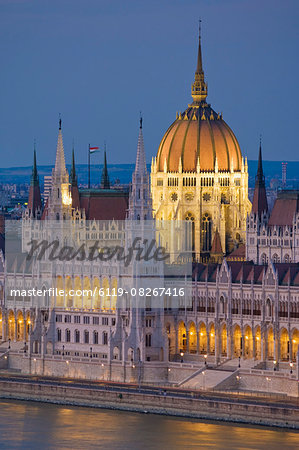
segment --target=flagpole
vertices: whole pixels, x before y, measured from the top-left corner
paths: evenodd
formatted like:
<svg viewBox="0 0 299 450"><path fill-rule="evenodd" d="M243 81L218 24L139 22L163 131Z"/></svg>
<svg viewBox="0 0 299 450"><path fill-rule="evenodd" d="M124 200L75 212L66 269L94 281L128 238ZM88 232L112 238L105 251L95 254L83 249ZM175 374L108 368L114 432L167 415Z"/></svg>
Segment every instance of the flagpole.
<svg viewBox="0 0 299 450"><path fill-rule="evenodd" d="M88 150L88 189L90 189L90 145L89 143Z"/></svg>

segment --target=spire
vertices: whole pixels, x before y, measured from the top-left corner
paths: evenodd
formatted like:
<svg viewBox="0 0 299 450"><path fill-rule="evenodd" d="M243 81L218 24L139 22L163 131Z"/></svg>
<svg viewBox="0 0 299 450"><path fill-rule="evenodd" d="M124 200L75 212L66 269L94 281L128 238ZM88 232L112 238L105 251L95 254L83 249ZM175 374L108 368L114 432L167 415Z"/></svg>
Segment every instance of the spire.
<svg viewBox="0 0 299 450"><path fill-rule="evenodd" d="M140 114L140 121L136 161L135 169L132 176L132 183L129 198L129 205L128 218L134 220L150 220L153 218L151 197L150 192L149 175L147 171L142 127L143 123L142 117ZM155 160L154 164L156 164Z"/></svg>
<svg viewBox="0 0 299 450"><path fill-rule="evenodd" d="M259 215L259 218L263 212L267 212L268 208L266 192L265 183L265 177L263 172L262 163L262 155L261 140L261 136L260 139L258 164L257 174L255 181L255 185L253 201L252 206L252 212Z"/></svg>
<svg viewBox="0 0 299 450"><path fill-rule="evenodd" d="M72 155L72 163L70 177L70 181L72 186L76 186L77 184L77 179L75 165L75 157L74 150L74 146L73 144Z"/></svg>
<svg viewBox="0 0 299 450"><path fill-rule="evenodd" d="M34 150L33 165L31 179L31 186L35 186L39 185L39 179L37 170L36 157L36 147L34 142Z"/></svg>
<svg viewBox="0 0 299 450"><path fill-rule="evenodd" d="M198 49L197 64L194 83L192 84L192 88L191 93L194 103L199 103L203 101L204 102L207 96L207 85L205 82L204 78L204 74L202 62L201 39L201 19L199 22L199 38Z"/></svg>
<svg viewBox="0 0 299 450"><path fill-rule="evenodd" d="M262 156L261 139L261 135L260 138L259 152L258 163L258 167L257 171L256 180L257 181L261 184L264 183L265 179L263 172L262 161Z"/></svg>
<svg viewBox="0 0 299 450"><path fill-rule="evenodd" d="M36 150L35 145L34 143L34 148L33 165L29 193L28 204L28 208L31 212L34 218L35 216L36 218L36 213L39 209L40 212L42 207L39 180L37 169L36 158Z"/></svg>
<svg viewBox="0 0 299 450"><path fill-rule="evenodd" d="M55 170L55 174L57 175L64 176L66 175L66 171L65 160L63 143L61 127L61 117L59 120L59 129L56 154Z"/></svg>
<svg viewBox="0 0 299 450"><path fill-rule="evenodd" d="M142 116L140 116L140 123L138 141L137 149L137 153L135 169L135 173L137 173L141 175L147 173L146 161L144 145L143 134L142 128L143 120Z"/></svg>
<svg viewBox="0 0 299 450"><path fill-rule="evenodd" d="M106 145L105 143L104 158L104 163L102 172L101 183L101 188L106 189L110 189L110 182L108 172L107 164L106 149Z"/></svg>

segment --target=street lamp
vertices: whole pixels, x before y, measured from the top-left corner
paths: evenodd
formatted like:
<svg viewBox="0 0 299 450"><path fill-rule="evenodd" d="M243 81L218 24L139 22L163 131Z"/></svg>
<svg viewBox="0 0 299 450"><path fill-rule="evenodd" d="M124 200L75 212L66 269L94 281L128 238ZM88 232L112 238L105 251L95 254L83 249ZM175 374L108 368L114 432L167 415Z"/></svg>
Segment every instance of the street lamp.
<svg viewBox="0 0 299 450"><path fill-rule="evenodd" d="M181 363L183 363L183 359L184 353L182 352L180 353L181 359Z"/></svg>
<svg viewBox="0 0 299 450"><path fill-rule="evenodd" d="M92 347L90 347L90 358L92 358Z"/></svg>
<svg viewBox="0 0 299 450"><path fill-rule="evenodd" d="M64 352L65 346L63 344L62 349L62 356L64 356Z"/></svg>
<svg viewBox="0 0 299 450"><path fill-rule="evenodd" d="M202 372L203 378L203 390L205 390L205 371Z"/></svg>
<svg viewBox="0 0 299 450"><path fill-rule="evenodd" d="M273 362L274 366L274 371L276 371L276 362L278 361L274 360Z"/></svg>
<svg viewBox="0 0 299 450"><path fill-rule="evenodd" d="M25 339L24 346L24 355L26 352L26 341Z"/></svg>
<svg viewBox="0 0 299 450"><path fill-rule="evenodd" d="M9 346L8 344L8 349L9 351L11 347L10 343L11 345L11 340L9 337L8 342Z"/></svg>
<svg viewBox="0 0 299 450"><path fill-rule="evenodd" d="M293 372L293 364L294 363L290 362L290 374L294 373Z"/></svg>
<svg viewBox="0 0 299 450"><path fill-rule="evenodd" d="M204 355L205 366L207 366L207 354Z"/></svg>
<svg viewBox="0 0 299 450"><path fill-rule="evenodd" d="M240 355L238 358L238 367L240 368L241 367L240 362Z"/></svg>

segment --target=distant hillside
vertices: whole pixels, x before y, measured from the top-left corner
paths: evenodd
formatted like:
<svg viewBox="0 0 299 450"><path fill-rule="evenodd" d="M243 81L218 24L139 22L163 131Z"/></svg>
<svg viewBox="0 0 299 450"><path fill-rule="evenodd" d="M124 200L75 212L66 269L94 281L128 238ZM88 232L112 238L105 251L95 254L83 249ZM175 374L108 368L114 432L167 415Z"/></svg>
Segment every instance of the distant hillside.
<svg viewBox="0 0 299 450"><path fill-rule="evenodd" d="M21 184L30 182L30 177L32 168L30 166L26 167L0 168L0 183L14 183ZM126 184L130 182L132 173L134 169L134 164L112 164L108 166L109 176L112 183L114 183L117 179L122 184ZM281 162L277 161L264 161L263 164L267 186L270 182L273 179L281 180ZM293 184L299 183L299 162L289 162L287 168L287 180ZM82 164L78 164L76 168L79 184L86 184L88 177L88 170L87 165ZM91 183L99 183L100 181L102 169L102 165L93 165L91 168ZM255 176L257 169L257 161L248 161L249 169L249 186L253 188ZM51 175L52 170L52 166L39 166L38 169L41 185L43 182L43 177L46 175ZM150 170L150 165L148 165L148 170ZM66 167L70 170L70 166Z"/></svg>

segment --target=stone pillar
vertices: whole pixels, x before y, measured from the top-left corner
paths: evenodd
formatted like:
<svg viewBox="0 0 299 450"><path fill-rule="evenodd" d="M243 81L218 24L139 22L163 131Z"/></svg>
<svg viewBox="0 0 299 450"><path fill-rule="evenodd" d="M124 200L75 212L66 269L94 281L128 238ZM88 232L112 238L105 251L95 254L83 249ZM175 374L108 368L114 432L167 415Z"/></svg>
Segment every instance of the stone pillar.
<svg viewBox="0 0 299 450"><path fill-rule="evenodd" d="M255 361L257 359L256 350L256 338L255 334L252 334L252 350L253 354L252 357Z"/></svg>
<svg viewBox="0 0 299 450"><path fill-rule="evenodd" d="M274 330L274 360L276 360L276 365L277 367L280 361L279 337L279 333L276 332L276 330Z"/></svg>
<svg viewBox="0 0 299 450"><path fill-rule="evenodd" d="M218 364L220 360L220 336L219 327L215 327L215 363Z"/></svg>
<svg viewBox="0 0 299 450"><path fill-rule="evenodd" d="M206 333L207 339L207 355L211 354L210 353L210 335L207 331Z"/></svg>
<svg viewBox="0 0 299 450"><path fill-rule="evenodd" d="M227 356L230 360L232 357L232 341L231 328L227 328Z"/></svg>
<svg viewBox="0 0 299 450"><path fill-rule="evenodd" d="M17 342L17 319L15 316L14 321L15 328L14 331L14 342Z"/></svg>
<svg viewBox="0 0 299 450"><path fill-rule="evenodd" d="M292 361L293 351L293 343L291 338L289 337L289 359L290 363ZM290 334L288 335L290 336Z"/></svg>
<svg viewBox="0 0 299 450"><path fill-rule="evenodd" d="M7 340L6 331L7 327L6 326L6 318L3 314L2 317L2 340L3 342Z"/></svg>
<svg viewBox="0 0 299 450"><path fill-rule="evenodd" d="M175 355L179 354L178 353L178 325L176 322L174 326L175 332Z"/></svg>
<svg viewBox="0 0 299 450"><path fill-rule="evenodd" d="M196 349L198 356L200 353L200 341L199 343L200 338L200 334L199 330L196 330L197 346L197 351Z"/></svg>
<svg viewBox="0 0 299 450"><path fill-rule="evenodd" d="M189 330L186 325L186 353L190 353L189 342Z"/></svg>
<svg viewBox="0 0 299 450"><path fill-rule="evenodd" d="M23 309L23 340L25 343L26 339L26 322L25 313L25 309Z"/></svg>

